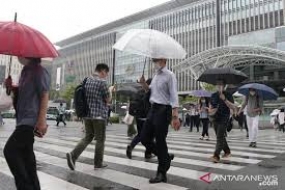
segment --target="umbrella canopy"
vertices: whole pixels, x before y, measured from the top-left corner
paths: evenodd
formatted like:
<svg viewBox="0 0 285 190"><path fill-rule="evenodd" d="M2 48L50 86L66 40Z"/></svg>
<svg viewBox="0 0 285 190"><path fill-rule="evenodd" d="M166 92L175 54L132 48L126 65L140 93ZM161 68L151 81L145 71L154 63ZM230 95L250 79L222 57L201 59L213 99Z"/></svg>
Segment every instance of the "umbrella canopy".
<svg viewBox="0 0 285 190"><path fill-rule="evenodd" d="M187 54L184 48L174 39L170 36L166 34L156 30L148 29L132 29L125 33L118 41L113 47L113 48L118 50L148 57L153 58L177 59L181 59L185 58L186 54Z"/></svg>
<svg viewBox="0 0 285 190"><path fill-rule="evenodd" d="M212 93L205 90L193 90L195 91L191 91L190 94L191 95L195 97L211 97L212 95Z"/></svg>
<svg viewBox="0 0 285 190"><path fill-rule="evenodd" d="M10 55L23 57L27 57L44 58L49 57L53 58L59 55L53 44L40 32L30 27L20 23L16 22L0 22L0 54Z"/></svg>
<svg viewBox="0 0 285 190"><path fill-rule="evenodd" d="M271 116L275 116L279 114L280 112L280 110L276 109L275 110L274 109L270 115Z"/></svg>
<svg viewBox="0 0 285 190"><path fill-rule="evenodd" d="M275 90L270 87L263 84L253 83L249 83L251 84L247 84L240 87L238 91L239 93L245 95L246 97L249 93L250 88L251 89L255 89L258 93L261 97L262 95L263 100L276 100L278 98L278 94L275 91Z"/></svg>
<svg viewBox="0 0 285 190"><path fill-rule="evenodd" d="M214 68L212 69L208 69L199 77L198 81L203 82L204 82L215 85L217 81L222 80L227 84L238 84L242 82L248 78L244 73L231 68Z"/></svg>
<svg viewBox="0 0 285 190"><path fill-rule="evenodd" d="M142 88L142 86L140 84L136 83L132 84L126 84L118 86L118 87L117 91L116 91L118 95L127 96L132 96L138 93Z"/></svg>
<svg viewBox="0 0 285 190"><path fill-rule="evenodd" d="M240 92L235 92L233 95L233 96L238 97L244 97L244 95L239 93Z"/></svg>

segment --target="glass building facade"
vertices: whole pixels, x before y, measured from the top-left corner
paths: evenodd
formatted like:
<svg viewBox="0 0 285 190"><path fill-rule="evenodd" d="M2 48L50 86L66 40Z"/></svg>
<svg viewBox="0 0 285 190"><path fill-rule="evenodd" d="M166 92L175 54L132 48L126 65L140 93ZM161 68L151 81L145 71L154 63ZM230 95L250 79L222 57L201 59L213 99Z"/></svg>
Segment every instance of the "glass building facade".
<svg viewBox="0 0 285 190"><path fill-rule="evenodd" d="M284 25L283 6L283 1L279 0L224 0L214 1L210 0L198 1L182 0L180 1L172 1L111 23L65 40L61 41L57 45L61 46L60 52L61 56L55 60L55 72L57 67L62 67L62 83L72 82L72 75L76 82L91 74L96 64L100 62L105 62L112 68L108 79L110 83L117 82L117 83L136 80L143 72L144 64L146 62L145 74L147 78L153 75L152 63L143 57L120 52L112 49L113 44L128 30L134 28L152 28L167 33L178 41L186 49L188 58L201 52L221 46L227 46L230 37L245 33L278 27ZM181 60L169 60L168 67L175 72L178 80L178 91L185 92L200 88L198 83L186 72L176 72L173 68L181 62Z"/></svg>

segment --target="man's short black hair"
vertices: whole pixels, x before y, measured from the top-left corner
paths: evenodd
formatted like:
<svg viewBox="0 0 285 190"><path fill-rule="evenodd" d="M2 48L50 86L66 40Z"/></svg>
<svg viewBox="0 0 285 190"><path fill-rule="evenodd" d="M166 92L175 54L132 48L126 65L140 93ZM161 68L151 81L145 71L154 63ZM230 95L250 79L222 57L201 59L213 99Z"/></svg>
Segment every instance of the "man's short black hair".
<svg viewBox="0 0 285 190"><path fill-rule="evenodd" d="M107 64L103 63L100 63L96 65L95 71L98 72L104 71L109 72L109 68Z"/></svg>

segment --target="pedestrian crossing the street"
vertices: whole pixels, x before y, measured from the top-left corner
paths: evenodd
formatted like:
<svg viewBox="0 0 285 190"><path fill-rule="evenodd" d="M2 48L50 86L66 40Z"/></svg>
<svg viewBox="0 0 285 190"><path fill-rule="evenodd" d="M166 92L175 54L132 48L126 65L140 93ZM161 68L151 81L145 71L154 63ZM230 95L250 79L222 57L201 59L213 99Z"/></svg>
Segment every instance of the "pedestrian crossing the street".
<svg viewBox="0 0 285 190"><path fill-rule="evenodd" d="M93 187L106 187L106 189L140 189L163 190L182 190L193 189L199 187L206 187L209 185L199 178L211 172L211 178L219 174L238 174L244 169L249 166L258 164L264 160L274 158L285 151L283 144L285 140L284 136L274 131L260 131L257 148L249 148L245 134L237 130L233 130L227 137L232 154L231 158L222 159L220 163L212 163L209 159L214 152L216 140L212 132L210 141L202 140L199 139L199 133L190 133L184 130L178 132L170 131L168 137L168 144L169 152L175 154L175 156L168 174L168 183L152 184L148 184L148 179L154 176L157 168L157 162L156 157L146 162L144 159L144 152L145 148L141 145L136 146L132 153L133 157L131 160L126 157L126 147L130 143L130 139L125 134L107 133L105 148L104 162L108 163L108 167L104 169L94 169L93 163L95 146L96 141L89 145L76 163L76 167L75 171L71 171L68 167L65 155L72 150L81 138L71 136L51 134L42 139L37 138L34 146L38 164L38 173L42 189L47 190L62 190L66 189L71 190L97 189ZM1 153L0 156L0 174L13 179L2 152L4 146L10 134L2 134L0 144ZM6 190L0 182L0 190Z"/></svg>

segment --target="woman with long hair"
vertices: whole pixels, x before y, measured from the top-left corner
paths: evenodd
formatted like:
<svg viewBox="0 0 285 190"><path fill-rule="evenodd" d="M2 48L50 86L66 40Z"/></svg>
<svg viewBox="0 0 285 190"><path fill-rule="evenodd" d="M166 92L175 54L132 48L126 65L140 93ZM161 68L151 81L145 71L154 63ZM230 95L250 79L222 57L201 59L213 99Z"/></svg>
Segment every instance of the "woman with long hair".
<svg viewBox="0 0 285 190"><path fill-rule="evenodd" d="M209 132L208 134L209 123L208 112L209 102L207 98L203 97L202 96L199 100L199 104L200 120L201 124L202 122L203 127L202 134L200 138L200 140L203 140L206 134L206 140L209 140Z"/></svg>

